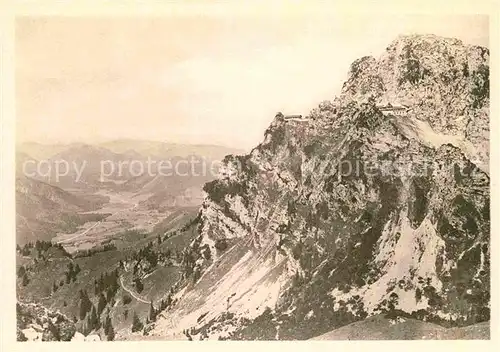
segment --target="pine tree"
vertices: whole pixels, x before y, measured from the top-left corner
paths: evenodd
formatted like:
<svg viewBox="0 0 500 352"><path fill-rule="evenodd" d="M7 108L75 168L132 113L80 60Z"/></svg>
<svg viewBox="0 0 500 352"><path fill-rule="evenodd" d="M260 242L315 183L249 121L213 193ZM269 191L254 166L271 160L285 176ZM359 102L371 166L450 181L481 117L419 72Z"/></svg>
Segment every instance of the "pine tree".
<svg viewBox="0 0 500 352"><path fill-rule="evenodd" d="M18 278L21 278L25 275L26 271L24 266L22 265L21 265L18 270L17 274Z"/></svg>
<svg viewBox="0 0 500 352"><path fill-rule="evenodd" d="M94 330L93 324L92 321L91 314L90 312L87 316L86 320L86 324L85 325L87 329L88 333L89 333Z"/></svg>
<svg viewBox="0 0 500 352"><path fill-rule="evenodd" d="M98 283L98 292L99 292L103 291L105 286L105 281L104 276L105 275L101 274L100 279Z"/></svg>
<svg viewBox="0 0 500 352"><path fill-rule="evenodd" d="M26 272L23 276L22 286L23 284L23 286L27 286L29 284L29 280L27 275Z"/></svg>
<svg viewBox="0 0 500 352"><path fill-rule="evenodd" d="M144 288L143 284L139 278L136 278L134 281L136 288L137 292L140 293L142 292Z"/></svg>
<svg viewBox="0 0 500 352"><path fill-rule="evenodd" d="M101 326L101 322L97 313L97 308L96 310L95 306L92 306L92 310L95 312L93 314L91 310L91 316L93 319L93 323L95 324L94 328L97 329L99 329Z"/></svg>
<svg viewBox="0 0 500 352"><path fill-rule="evenodd" d="M81 298L80 305L80 320L84 320L86 316L93 306L88 296L86 291L82 290L80 292L80 300Z"/></svg>
<svg viewBox="0 0 500 352"><path fill-rule="evenodd" d="M84 320L86 316L87 312L86 307L84 301L85 300L81 300L80 305L79 316L80 320Z"/></svg>
<svg viewBox="0 0 500 352"><path fill-rule="evenodd" d="M48 320L48 329L52 335L56 342L61 340L60 330L53 324L51 320Z"/></svg>
<svg viewBox="0 0 500 352"><path fill-rule="evenodd" d="M103 293L101 293L99 297L98 305L97 310L97 314L99 317L105 308L107 303L106 298L105 298Z"/></svg>
<svg viewBox="0 0 500 352"><path fill-rule="evenodd" d="M90 314L88 318L88 324L90 331L101 328L100 327L100 323L95 306L91 304L92 307L91 310Z"/></svg>
<svg viewBox="0 0 500 352"><path fill-rule="evenodd" d="M24 256L28 256L30 253L30 246L28 245L26 245L22 248L21 253Z"/></svg>
<svg viewBox="0 0 500 352"><path fill-rule="evenodd" d="M115 269L115 273L114 278L113 287L115 291L115 292L120 288L119 279L119 268Z"/></svg>
<svg viewBox="0 0 500 352"><path fill-rule="evenodd" d="M131 303L132 299L128 294L124 294L122 300L123 300L123 304L126 305L130 303Z"/></svg>
<svg viewBox="0 0 500 352"><path fill-rule="evenodd" d="M115 333L111 320L111 319L108 315L106 322L106 332L107 340L109 341L113 341L115 337Z"/></svg>
<svg viewBox="0 0 500 352"><path fill-rule="evenodd" d="M58 286L54 281L53 283L53 288L52 288L54 293L57 291L58 287Z"/></svg>
<svg viewBox="0 0 500 352"><path fill-rule="evenodd" d="M89 332L88 331L86 324L86 322L83 322L81 326L81 333L85 336L87 336Z"/></svg>
<svg viewBox="0 0 500 352"><path fill-rule="evenodd" d="M109 313L105 318L103 324L103 329L106 336L108 333L111 322L111 320L109 316Z"/></svg>
<svg viewBox="0 0 500 352"><path fill-rule="evenodd" d="M113 299L114 294L111 288L108 288L106 292L106 299L107 301L111 301L112 297Z"/></svg>
<svg viewBox="0 0 500 352"><path fill-rule="evenodd" d="M156 311L153 305L153 303L151 300L150 304L149 315L148 314L149 320L150 321L154 321L156 318Z"/></svg>
<svg viewBox="0 0 500 352"><path fill-rule="evenodd" d="M143 324L140 320L136 312L134 310L132 325L132 332L134 332L141 331L143 328Z"/></svg>

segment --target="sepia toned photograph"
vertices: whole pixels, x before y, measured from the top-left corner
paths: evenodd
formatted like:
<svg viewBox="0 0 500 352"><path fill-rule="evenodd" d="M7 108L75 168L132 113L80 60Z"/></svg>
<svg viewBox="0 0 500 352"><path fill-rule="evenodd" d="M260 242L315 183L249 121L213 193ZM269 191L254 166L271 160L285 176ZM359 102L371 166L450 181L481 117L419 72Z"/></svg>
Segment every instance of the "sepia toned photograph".
<svg viewBox="0 0 500 352"><path fill-rule="evenodd" d="M322 340L490 340L490 258L490 17L486 15L389 14L273 13L268 15L176 14L153 16L16 16L15 23L15 254L17 341Z"/></svg>

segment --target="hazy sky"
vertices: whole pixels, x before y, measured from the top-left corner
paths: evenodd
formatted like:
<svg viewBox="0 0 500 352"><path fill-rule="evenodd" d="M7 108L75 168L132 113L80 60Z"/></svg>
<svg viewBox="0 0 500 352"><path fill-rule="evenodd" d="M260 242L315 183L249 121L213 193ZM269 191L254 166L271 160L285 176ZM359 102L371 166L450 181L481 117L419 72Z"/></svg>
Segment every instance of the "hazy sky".
<svg viewBox="0 0 500 352"><path fill-rule="evenodd" d="M322 100L331 99L338 93L352 61L364 55L378 56L398 34L425 33L456 37L468 43L488 46L488 18L483 16L442 17L414 16L387 17L379 16L365 17L341 16L307 17L289 17L252 18L248 17L119 18L24 18L18 20L16 28L17 141L35 141L46 143L83 141L91 143L118 138L134 138L186 143L206 143L248 148L261 141L264 131L277 112L306 114Z"/></svg>

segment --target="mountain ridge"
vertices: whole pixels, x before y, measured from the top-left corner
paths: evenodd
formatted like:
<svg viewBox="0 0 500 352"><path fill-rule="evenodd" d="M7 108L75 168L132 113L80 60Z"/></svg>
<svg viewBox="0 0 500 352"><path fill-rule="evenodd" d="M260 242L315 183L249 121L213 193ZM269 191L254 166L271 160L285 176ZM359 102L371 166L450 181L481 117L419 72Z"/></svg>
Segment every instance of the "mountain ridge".
<svg viewBox="0 0 500 352"><path fill-rule="evenodd" d="M96 210L106 202L107 198L102 196L78 196L53 185L31 178L19 175L16 179L16 242L21 245L38 240L49 240L56 235L57 230L61 230L63 225L65 225L64 216L73 216L79 212Z"/></svg>
<svg viewBox="0 0 500 352"><path fill-rule="evenodd" d="M149 334L157 337L182 329L206 336L239 339L274 339L278 325L280 339L299 339L308 338L379 312L398 310L442 324L461 326L489 319L489 176L484 167L489 158L488 99L488 51L484 48L465 46L459 41L432 36L399 37L388 47L379 64L374 58L364 58L354 62L341 95L332 102L323 103L302 122L288 121L278 114L267 130L262 143L245 156L226 156L219 179L204 186L207 193L201 212L200 234L185 257L185 277L191 281L178 296L180 303L154 324ZM415 109L406 117L384 116L378 108L385 100L407 103ZM411 121L421 121L434 133L446 136L444 143L430 143L407 127ZM477 149L472 153L461 143L450 143L449 136L457 136ZM423 91L436 92L440 90L447 94L436 100L419 94ZM360 162L362 167L355 176L342 167ZM450 65L463 67L466 61L468 73L447 70ZM217 249L219 241L233 241L226 250ZM465 110L467 123L453 123ZM416 168L405 174L399 169L408 165ZM458 90L461 99L458 105L453 98ZM373 161L377 172L368 172ZM431 57L424 58L422 53L430 51ZM222 272L217 267L228 265Z"/></svg>

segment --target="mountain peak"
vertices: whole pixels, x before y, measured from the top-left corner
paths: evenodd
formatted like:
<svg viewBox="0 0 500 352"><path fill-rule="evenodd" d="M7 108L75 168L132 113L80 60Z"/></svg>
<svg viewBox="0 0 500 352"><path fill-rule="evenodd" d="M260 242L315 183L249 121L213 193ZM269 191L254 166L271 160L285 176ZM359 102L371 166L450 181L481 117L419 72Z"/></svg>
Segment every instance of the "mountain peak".
<svg viewBox="0 0 500 352"><path fill-rule="evenodd" d="M483 47L466 45L461 40L433 35L403 35L394 40L379 58L368 56L358 59L351 65L348 78L342 87L341 100L345 103L352 101L366 102L371 100L378 104L404 104L410 108L409 116L414 120L419 120L429 125L432 133L442 135L444 139L455 138L463 145L473 145L477 152L474 157L487 164L489 152L489 50ZM473 148L463 147L466 153Z"/></svg>
<svg viewBox="0 0 500 352"><path fill-rule="evenodd" d="M464 45L462 41L456 38L439 36L434 34L418 34L402 34L398 36L393 40L389 46L389 48L392 47L409 44L410 43L414 44L421 43L435 44L446 45Z"/></svg>
<svg viewBox="0 0 500 352"><path fill-rule="evenodd" d="M489 75L487 50L465 45L460 41L431 35L399 36L379 58L367 56L353 62L339 98L322 104L302 121L287 119L278 113L266 131L264 141L247 156L225 159L220 178L205 186L206 196L200 215L199 236L191 245L186 271L192 282L175 312L190 312L173 324L161 319L151 333L163 335L166 331L204 325L192 317L204 317L205 321L219 321L227 312L249 318L250 326L238 327L232 338L248 338L252 329L271 316L280 321L280 338L308 338L320 333L329 325L339 326L382 312L400 310L417 319L424 317L452 324L459 319L464 322L487 320L489 312L485 302L473 299L488 294L488 271L484 270L489 257L489 178L477 165L472 156L488 161ZM460 285L467 285L470 298L462 302L477 313L471 314L455 310L456 298L464 293ZM216 244L222 240L232 244L226 255ZM390 109L400 105L405 105L403 115ZM210 291L204 303L198 298ZM228 326L235 324L232 320L223 322Z"/></svg>

